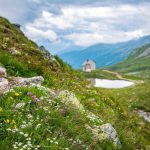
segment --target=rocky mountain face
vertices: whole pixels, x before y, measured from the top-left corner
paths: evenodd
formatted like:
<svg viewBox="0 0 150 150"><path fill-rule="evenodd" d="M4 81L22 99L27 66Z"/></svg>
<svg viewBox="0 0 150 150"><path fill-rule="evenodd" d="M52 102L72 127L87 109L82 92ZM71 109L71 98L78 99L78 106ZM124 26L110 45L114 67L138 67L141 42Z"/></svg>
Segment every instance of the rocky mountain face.
<svg viewBox="0 0 150 150"><path fill-rule="evenodd" d="M150 42L150 36L146 36L144 37L126 42L121 43L109 44L98 44L91 46L84 50L68 52L68 53L61 54L59 55L64 61L68 63L73 67L81 70L82 64L86 59L90 59L95 60L98 68L100 68L113 65L114 64L118 63L126 59L129 55L134 49L142 46Z"/></svg>
<svg viewBox="0 0 150 150"><path fill-rule="evenodd" d="M147 44L139 48L134 50L130 55L129 58L146 58L150 57L150 44Z"/></svg>
<svg viewBox="0 0 150 150"><path fill-rule="evenodd" d="M144 52L139 55L138 58L145 57L150 57L150 48L147 48Z"/></svg>

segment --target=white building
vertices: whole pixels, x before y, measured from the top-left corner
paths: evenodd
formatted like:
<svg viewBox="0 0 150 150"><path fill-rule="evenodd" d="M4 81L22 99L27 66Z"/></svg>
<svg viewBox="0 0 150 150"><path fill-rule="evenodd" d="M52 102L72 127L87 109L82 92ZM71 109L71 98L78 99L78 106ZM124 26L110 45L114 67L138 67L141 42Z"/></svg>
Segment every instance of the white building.
<svg viewBox="0 0 150 150"><path fill-rule="evenodd" d="M87 59L82 65L82 67L83 71L87 72L91 72L92 70L96 70L96 65L95 61L91 60L89 60Z"/></svg>

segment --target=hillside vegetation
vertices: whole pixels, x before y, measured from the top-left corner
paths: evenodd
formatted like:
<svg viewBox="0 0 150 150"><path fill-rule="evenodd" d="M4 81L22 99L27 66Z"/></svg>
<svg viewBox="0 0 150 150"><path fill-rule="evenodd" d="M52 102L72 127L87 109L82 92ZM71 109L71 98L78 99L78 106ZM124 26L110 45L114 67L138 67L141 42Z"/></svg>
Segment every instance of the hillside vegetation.
<svg viewBox="0 0 150 150"><path fill-rule="evenodd" d="M142 47L134 50L129 56L126 60L118 64L111 67L110 68L111 70L118 71L124 73L128 73L132 75L136 75L140 77L140 75L137 74L141 74L141 76L142 78L142 74L146 74L143 76L147 78L149 77L145 75L150 73L150 44L147 44Z"/></svg>
<svg viewBox="0 0 150 150"><path fill-rule="evenodd" d="M74 70L63 62L60 58L56 56L54 57L45 50L39 48L37 44L28 39L20 30L19 28L9 22L7 19L0 17L0 66L4 72L5 68L6 68L7 73L0 74L0 84L3 80L9 82L11 89L0 94L0 143L1 149L11 150L15 149L20 150L81 150L110 150L114 149L131 150L140 149L148 150L150 146L149 140L150 134L149 135L150 128L148 123L138 116L133 110L136 106L134 102L140 100L143 95L148 98L149 92L148 88L145 94L133 95L132 92L135 92L135 88L139 90L141 86L127 88L126 91L111 91L99 88L90 87L84 77L80 72ZM22 85L24 81L32 81L34 76L43 76L39 79L45 78L42 84L28 84ZM126 93L126 99L124 96L118 95L118 92L123 94ZM15 79L19 81L17 83L11 82ZM25 78L15 78L19 76ZM26 77L30 77L30 80ZM130 91L129 95L127 91Z"/></svg>

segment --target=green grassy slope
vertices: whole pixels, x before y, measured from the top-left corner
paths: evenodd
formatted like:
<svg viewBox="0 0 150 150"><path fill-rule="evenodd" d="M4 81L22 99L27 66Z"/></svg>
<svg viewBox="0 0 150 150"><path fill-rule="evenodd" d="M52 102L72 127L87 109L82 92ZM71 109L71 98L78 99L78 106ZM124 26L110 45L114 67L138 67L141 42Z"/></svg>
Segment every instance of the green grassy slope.
<svg viewBox="0 0 150 150"><path fill-rule="evenodd" d="M82 149L109 150L116 149L111 142L105 141L102 142L93 140L90 133L85 128L86 123L91 126L98 126L105 123L110 123L115 127L122 146L121 150L144 149L148 150L149 146L149 132L150 130L147 122L146 122L131 110L132 107L127 107L132 99L133 104L137 100L141 101L142 93L136 94L136 90L147 89L149 85L131 87L124 90L107 90L99 88L90 88L87 86L87 82L81 73L72 69L56 56L57 63L53 61L52 62L45 58L37 45L26 37L13 25L7 20L1 17L0 18L0 64L6 68L9 76L18 76L31 77L37 75L41 75L44 77L45 81L43 85L55 90L55 92L66 89L74 93L87 112L90 112L99 117L103 122L100 123L96 120L87 118L84 113L80 113L78 109L76 109L72 106L67 107L62 103L61 99L48 94L44 89L33 87L28 88L26 87L17 88L4 95L1 95L0 100L0 144L2 149L21 149L20 147L27 145L24 149L28 147L32 149L47 150L55 150ZM144 93L142 98L148 100L149 92L148 90ZM17 55L13 55L11 50L14 46L19 53ZM20 103L24 104L20 108L14 109ZM33 100L38 98L39 102L37 103ZM120 91L123 95L118 95ZM135 91L135 95L131 93ZM148 110L148 106L144 109Z"/></svg>
<svg viewBox="0 0 150 150"><path fill-rule="evenodd" d="M109 68L112 70L121 72L125 73L129 72L150 71L150 44L148 44L140 48L134 50L132 54L124 61L118 64L111 67Z"/></svg>
<svg viewBox="0 0 150 150"><path fill-rule="evenodd" d="M42 75L46 80L46 84L50 85L56 88L61 88L62 86L62 88L66 86L67 81L68 85L73 86L75 82L79 80L83 81L83 79L79 73L71 69L71 67L65 64L61 59L56 56L55 58L59 63L59 67L55 62L51 61L44 57L43 53L39 50L39 48L36 43L30 40L26 37L24 35L19 29L15 27L15 25L10 24L7 20L1 17L0 20L0 63L2 63L7 70L10 76L22 76L29 77L37 75ZM15 48L19 54L17 55L13 55L12 57L12 52L10 51ZM74 82L71 82L73 78Z"/></svg>

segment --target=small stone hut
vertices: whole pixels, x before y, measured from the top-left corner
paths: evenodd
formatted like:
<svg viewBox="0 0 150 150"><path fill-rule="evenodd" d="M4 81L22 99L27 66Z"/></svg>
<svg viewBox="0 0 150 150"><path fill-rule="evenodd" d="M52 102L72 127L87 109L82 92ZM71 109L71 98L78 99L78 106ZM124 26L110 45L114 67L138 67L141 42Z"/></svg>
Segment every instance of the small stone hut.
<svg viewBox="0 0 150 150"><path fill-rule="evenodd" d="M85 72L91 72L92 70L96 70L96 65L95 61L87 59L82 65L82 70Z"/></svg>

